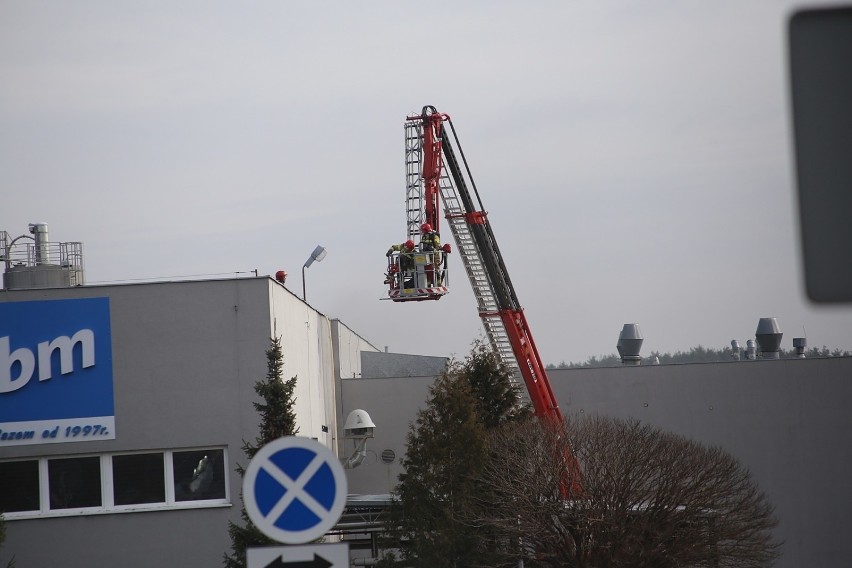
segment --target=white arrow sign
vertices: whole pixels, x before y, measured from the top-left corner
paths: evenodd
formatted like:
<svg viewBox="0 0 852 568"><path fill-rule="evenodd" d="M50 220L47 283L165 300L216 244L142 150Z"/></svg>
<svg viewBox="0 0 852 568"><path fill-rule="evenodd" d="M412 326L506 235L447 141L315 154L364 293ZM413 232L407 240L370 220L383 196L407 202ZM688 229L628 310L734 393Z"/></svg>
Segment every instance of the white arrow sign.
<svg viewBox="0 0 852 568"><path fill-rule="evenodd" d="M349 568L349 545L345 543L333 543L297 546L261 547L247 549L247 568Z"/></svg>

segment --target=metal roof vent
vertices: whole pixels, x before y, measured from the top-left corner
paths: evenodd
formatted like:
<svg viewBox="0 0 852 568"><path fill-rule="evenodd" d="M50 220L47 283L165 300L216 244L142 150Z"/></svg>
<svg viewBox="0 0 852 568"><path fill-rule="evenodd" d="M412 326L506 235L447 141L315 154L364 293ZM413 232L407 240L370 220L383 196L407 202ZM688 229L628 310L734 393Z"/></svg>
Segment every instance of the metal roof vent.
<svg viewBox="0 0 852 568"><path fill-rule="evenodd" d="M742 350L738 340L735 339L731 341L731 348L732 352L731 355L733 360L738 361L741 359L741 354Z"/></svg>
<svg viewBox="0 0 852 568"><path fill-rule="evenodd" d="M756 360L756 352L755 341L750 338L747 342L747 346L745 354L747 360Z"/></svg>
<svg viewBox="0 0 852 568"><path fill-rule="evenodd" d="M761 358L768 359L779 359L780 355L779 351L782 337L782 333L775 317L769 317L765 318L760 318L755 335L759 349Z"/></svg>
<svg viewBox="0 0 852 568"><path fill-rule="evenodd" d="M640 365L641 359L639 355L643 341L643 337L637 323L624 324L623 328L620 333L617 345L617 349L623 365L628 365L633 366Z"/></svg>
<svg viewBox="0 0 852 568"><path fill-rule="evenodd" d="M793 346L796 352L797 358L806 358L805 352L807 345L806 338L802 337L797 338L793 338Z"/></svg>

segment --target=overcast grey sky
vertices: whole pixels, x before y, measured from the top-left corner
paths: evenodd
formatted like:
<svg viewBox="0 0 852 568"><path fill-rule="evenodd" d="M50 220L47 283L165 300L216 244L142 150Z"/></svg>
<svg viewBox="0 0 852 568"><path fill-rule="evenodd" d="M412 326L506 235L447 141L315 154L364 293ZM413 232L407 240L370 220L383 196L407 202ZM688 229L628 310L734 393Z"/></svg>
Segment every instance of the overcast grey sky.
<svg viewBox="0 0 852 568"><path fill-rule="evenodd" d="M638 322L646 339L641 353L682 351L696 345L720 347L753 338L759 317L778 316L786 347L805 332L810 345L852 349L852 308L815 306L805 299L799 253L786 64L785 25L792 8L808 3L781 1L410 2L0 1L0 228L18 236L35 220L49 223L52 241L83 241L88 284L178 276L288 271L288 287L301 296L301 267L317 243L329 249L327 258L306 270L308 303L377 344L396 352L463 356L481 331L474 298L457 254L450 258L450 294L438 302L398 304L382 300L386 248L405 238L403 124L405 116L429 104L451 115L544 362L576 361L613 352L623 323Z"/></svg>

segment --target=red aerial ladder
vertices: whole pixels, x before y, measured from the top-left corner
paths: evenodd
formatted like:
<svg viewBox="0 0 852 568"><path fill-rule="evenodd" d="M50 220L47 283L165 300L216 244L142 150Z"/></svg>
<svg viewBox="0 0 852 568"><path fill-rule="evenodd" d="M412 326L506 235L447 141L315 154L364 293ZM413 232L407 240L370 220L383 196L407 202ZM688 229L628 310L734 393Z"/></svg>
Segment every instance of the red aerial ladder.
<svg viewBox="0 0 852 568"><path fill-rule="evenodd" d="M522 308L517 297L450 117L431 106L424 106L420 115L408 116L405 123L406 198L408 244L413 245L413 251L390 252L386 282L389 286L388 297L395 301L437 300L449 291L446 256L451 251L446 243L439 251L423 245L421 226L427 222L435 232L439 230L439 204L443 202L445 215L477 301L479 314L493 349L502 362L512 370L516 384L523 380L536 416L545 423L554 426L561 425L563 418ZM582 494L580 467L569 448L565 458L566 476L562 484L563 495L573 498ZM439 273L441 286L435 287L434 273ZM460 151L461 163L456 156L452 142ZM449 137L444 125L449 125L453 143Z"/></svg>
<svg viewBox="0 0 852 568"><path fill-rule="evenodd" d="M545 421L562 422L562 417L522 308L519 302L451 121L447 114L440 113L432 106L425 106L421 114L407 117L405 125L407 236L416 245L413 253L394 252L390 255L387 279L389 298L397 302L437 299L448 292L446 262L449 246L431 254L441 257L440 265L423 247L420 241L422 223L429 223L434 231L439 231L439 203L443 202L446 218L477 300L479 313L491 345L504 364L514 371L516 382L523 379L536 415ZM430 264L433 270L439 271L443 285L439 287L425 285ZM462 161L458 161L447 131L448 124Z"/></svg>

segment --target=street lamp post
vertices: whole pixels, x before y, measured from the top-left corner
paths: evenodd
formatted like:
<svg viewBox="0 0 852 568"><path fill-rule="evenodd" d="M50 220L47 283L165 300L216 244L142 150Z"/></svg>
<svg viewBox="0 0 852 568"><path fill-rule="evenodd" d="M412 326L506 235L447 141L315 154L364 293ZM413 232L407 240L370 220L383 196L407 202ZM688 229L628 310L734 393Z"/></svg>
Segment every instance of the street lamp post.
<svg viewBox="0 0 852 568"><path fill-rule="evenodd" d="M327 254L327 250L320 245L318 245L311 254L305 263L302 268L303 292L303 301L306 301L305 282L305 269L309 267L315 261L319 262L323 260Z"/></svg>

